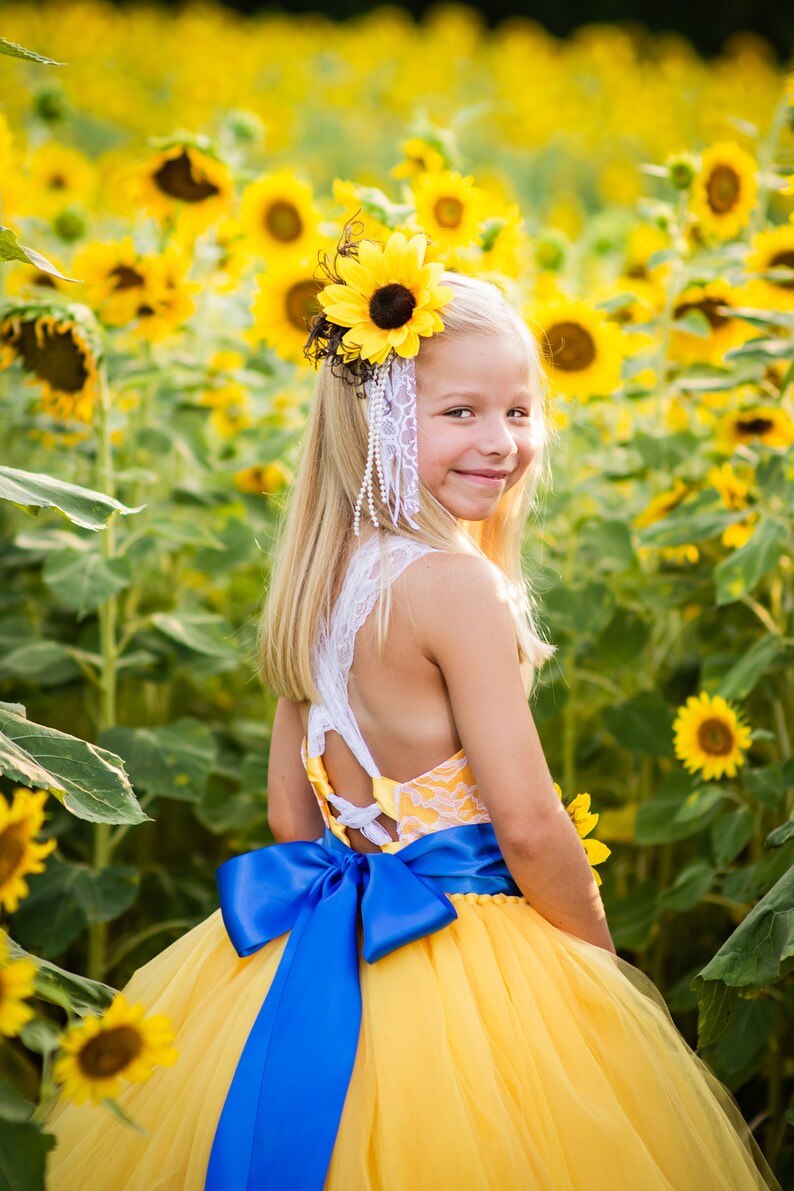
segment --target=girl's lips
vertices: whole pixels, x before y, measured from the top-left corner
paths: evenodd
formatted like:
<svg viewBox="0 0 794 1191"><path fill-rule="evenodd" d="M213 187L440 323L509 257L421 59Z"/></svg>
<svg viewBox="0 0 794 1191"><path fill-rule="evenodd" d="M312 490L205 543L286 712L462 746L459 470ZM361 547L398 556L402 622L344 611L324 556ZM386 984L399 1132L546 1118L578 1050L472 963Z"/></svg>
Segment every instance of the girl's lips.
<svg viewBox="0 0 794 1191"><path fill-rule="evenodd" d="M489 487L497 487L503 484L507 475L489 475L481 473L457 471L454 473L474 482Z"/></svg>

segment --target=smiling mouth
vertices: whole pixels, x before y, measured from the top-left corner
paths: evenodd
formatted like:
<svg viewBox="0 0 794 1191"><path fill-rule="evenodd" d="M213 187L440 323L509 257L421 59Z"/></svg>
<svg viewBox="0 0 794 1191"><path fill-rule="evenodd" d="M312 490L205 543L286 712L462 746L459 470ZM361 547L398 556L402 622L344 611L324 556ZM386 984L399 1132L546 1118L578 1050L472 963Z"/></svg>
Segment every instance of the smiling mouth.
<svg viewBox="0 0 794 1191"><path fill-rule="evenodd" d="M468 479L490 484L494 486L505 481L509 473L482 471L484 472L470 471L456 471L456 474L460 475Z"/></svg>

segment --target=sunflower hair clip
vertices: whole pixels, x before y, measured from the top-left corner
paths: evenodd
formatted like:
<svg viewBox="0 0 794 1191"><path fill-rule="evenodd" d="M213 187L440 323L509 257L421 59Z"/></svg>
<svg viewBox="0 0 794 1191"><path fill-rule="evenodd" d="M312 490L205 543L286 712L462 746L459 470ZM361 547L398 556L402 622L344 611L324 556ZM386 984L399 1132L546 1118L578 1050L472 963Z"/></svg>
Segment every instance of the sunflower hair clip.
<svg viewBox="0 0 794 1191"><path fill-rule="evenodd" d="M428 239L422 232L409 237L394 231L384 244L354 237L354 223L348 222L332 262L322 258L319 267L328 280L318 297L321 309L312 322L304 353L317 367L326 358L335 374L343 377L367 398L368 438L367 461L353 516L354 533L359 537L361 511L365 498L373 526L380 528L375 501L374 479L395 526L401 513L413 528L418 528L414 515L419 512L415 363L421 340L445 329L438 311L453 297L453 289L439 284L444 266L440 263L426 261Z"/></svg>

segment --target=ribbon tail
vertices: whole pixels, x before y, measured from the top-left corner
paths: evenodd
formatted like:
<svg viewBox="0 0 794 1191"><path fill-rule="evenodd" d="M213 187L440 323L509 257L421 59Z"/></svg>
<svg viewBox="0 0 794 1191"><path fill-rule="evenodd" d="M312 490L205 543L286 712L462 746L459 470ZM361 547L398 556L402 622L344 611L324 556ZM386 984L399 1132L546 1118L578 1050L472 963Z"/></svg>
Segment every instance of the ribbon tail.
<svg viewBox="0 0 794 1191"><path fill-rule="evenodd" d="M246 1043L223 1108L210 1159L204 1191L279 1191L288 1185L292 1191L322 1191L354 1065L361 1023L361 1000L357 925L358 891L354 880L342 879L334 890L302 908L264 1003Z"/></svg>

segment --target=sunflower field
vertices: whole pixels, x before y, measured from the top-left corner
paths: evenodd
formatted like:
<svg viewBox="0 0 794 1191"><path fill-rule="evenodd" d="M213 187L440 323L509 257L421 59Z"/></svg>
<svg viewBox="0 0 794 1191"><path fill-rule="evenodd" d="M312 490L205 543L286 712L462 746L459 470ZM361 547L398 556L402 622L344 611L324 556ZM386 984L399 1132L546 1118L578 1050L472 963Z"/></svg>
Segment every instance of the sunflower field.
<svg viewBox="0 0 794 1191"><path fill-rule="evenodd" d="M471 8L438 7L419 23L394 6L339 25L319 16L240 16L207 1L170 13L149 5L64 1L3 5L0 39L0 889L0 1185L31 1190L46 1185L49 1110L59 1095L88 1099L132 1128L115 1098L121 1085L179 1060L170 1023L116 993L136 969L216 909L215 868L231 854L268 843L266 773L274 697L258 683L255 638L278 520L288 494L315 378L301 351L323 281L317 255L333 250L347 222L382 241L395 229L428 234L432 260L497 279L520 304L545 356L554 423L550 482L526 531L525 562L546 634L559 650L537 678L532 707L552 772L598 875L616 947L658 984L682 1033L732 1091L782 1185L794 1186L794 77L759 38L739 34L706 62L681 37L593 24L560 41L524 18L488 29Z"/></svg>

